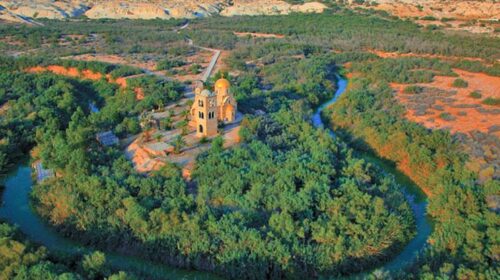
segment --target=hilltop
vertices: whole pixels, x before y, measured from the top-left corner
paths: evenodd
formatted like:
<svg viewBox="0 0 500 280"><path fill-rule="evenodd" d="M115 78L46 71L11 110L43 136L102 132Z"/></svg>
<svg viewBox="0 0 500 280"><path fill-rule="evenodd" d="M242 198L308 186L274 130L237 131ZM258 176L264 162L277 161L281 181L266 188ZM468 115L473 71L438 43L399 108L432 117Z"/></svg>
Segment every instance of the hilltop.
<svg viewBox="0 0 500 280"><path fill-rule="evenodd" d="M89 0L63 0L59 1L45 0L0 0L0 19L28 23L39 18L61 19L85 16L92 19L103 18L111 18L150 19L189 18L204 17L214 15L230 16L241 15L263 15L286 14L293 12L322 12L327 6L317 2L311 2L303 4L290 4L285 1L275 0L210 0L192 1L174 0L170 1L164 0L113 0L109 1Z"/></svg>

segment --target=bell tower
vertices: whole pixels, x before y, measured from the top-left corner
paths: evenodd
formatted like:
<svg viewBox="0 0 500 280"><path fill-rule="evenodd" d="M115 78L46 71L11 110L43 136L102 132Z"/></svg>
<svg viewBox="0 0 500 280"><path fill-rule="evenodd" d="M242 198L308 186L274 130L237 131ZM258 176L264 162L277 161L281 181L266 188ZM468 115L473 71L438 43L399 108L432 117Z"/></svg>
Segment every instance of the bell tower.
<svg viewBox="0 0 500 280"><path fill-rule="evenodd" d="M196 127L196 133L197 137L209 137L217 135L218 130L217 111L217 98L216 94L209 91L210 90L195 90L195 99L191 110L191 114L194 120L194 124Z"/></svg>

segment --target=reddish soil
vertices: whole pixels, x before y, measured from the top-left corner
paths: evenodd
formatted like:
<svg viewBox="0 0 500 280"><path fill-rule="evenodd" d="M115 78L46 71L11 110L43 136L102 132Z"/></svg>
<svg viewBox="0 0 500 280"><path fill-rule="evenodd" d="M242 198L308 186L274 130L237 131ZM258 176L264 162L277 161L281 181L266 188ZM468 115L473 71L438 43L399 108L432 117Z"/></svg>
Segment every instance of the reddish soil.
<svg viewBox="0 0 500 280"><path fill-rule="evenodd" d="M409 57L413 57L432 58L436 58L444 60L461 60L478 61L485 62L485 60L480 58L470 57L464 57L448 56L429 54L422 54L408 53L388 52L377 50L366 50L369 52L375 54L380 57L383 58L388 58ZM496 60L500 62L500 59Z"/></svg>
<svg viewBox="0 0 500 280"><path fill-rule="evenodd" d="M108 82L117 84L121 88L123 89L127 87L127 77L120 77L113 79L109 74L105 76L102 73L94 72L88 69L81 71L74 67L67 68L62 66L56 65L52 65L44 67L40 66L33 67L26 69L27 72L32 73L51 72L55 74L74 78L92 80L99 80L105 77ZM144 92L142 88L135 88L134 91L138 100L142 100L144 97Z"/></svg>
<svg viewBox="0 0 500 280"><path fill-rule="evenodd" d="M93 80L98 80L103 78L103 75L101 73L97 73L90 70L84 70L80 72L77 68L73 67L66 68L62 66L56 65L45 66L47 67L40 66L32 67L25 70L30 73L52 72L53 73L59 75L77 78Z"/></svg>
<svg viewBox="0 0 500 280"><path fill-rule="evenodd" d="M137 100L143 100L144 98L144 92L142 88L135 88L134 91Z"/></svg>
<svg viewBox="0 0 500 280"><path fill-rule="evenodd" d="M406 116L409 120L420 123L429 128L436 129L449 129L452 133L459 132L468 133L476 130L487 133L489 128L493 126L500 126L500 115L495 113L487 114L477 109L494 110L499 108L497 107L480 103L487 97L500 98L500 77L495 77L480 73L475 73L454 69L460 78L468 82L468 88L456 88L451 85L457 77L436 76L432 83L424 84L418 84L421 86L434 88L447 91L456 91L456 94L451 96L452 102L444 102L438 99L434 104L443 109L438 110L433 107L427 110L426 115L417 115L415 110L408 110ZM396 98L403 104L407 104L412 95L403 93L403 91L408 85L392 83L391 85L397 92ZM483 97L477 99L470 97L469 94L474 91L479 91ZM452 116L453 120L446 120L439 116L443 113L446 113ZM492 134L500 138L500 132L497 131Z"/></svg>
<svg viewBox="0 0 500 280"><path fill-rule="evenodd" d="M114 82L120 86L122 88L126 88L127 86L127 79L123 77L120 77L114 80Z"/></svg>

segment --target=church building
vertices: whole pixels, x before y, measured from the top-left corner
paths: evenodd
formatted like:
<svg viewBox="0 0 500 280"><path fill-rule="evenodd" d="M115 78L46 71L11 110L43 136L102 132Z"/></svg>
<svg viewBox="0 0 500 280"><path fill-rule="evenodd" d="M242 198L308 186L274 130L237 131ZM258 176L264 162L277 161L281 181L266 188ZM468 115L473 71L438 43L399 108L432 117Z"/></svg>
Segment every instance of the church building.
<svg viewBox="0 0 500 280"><path fill-rule="evenodd" d="M230 82L226 79L222 78L217 80L214 86L214 93L206 89L196 88L194 102L191 108L191 120L190 124L196 128L196 133L197 137L211 137L218 134L218 123L230 123L236 121L237 104L230 90Z"/></svg>

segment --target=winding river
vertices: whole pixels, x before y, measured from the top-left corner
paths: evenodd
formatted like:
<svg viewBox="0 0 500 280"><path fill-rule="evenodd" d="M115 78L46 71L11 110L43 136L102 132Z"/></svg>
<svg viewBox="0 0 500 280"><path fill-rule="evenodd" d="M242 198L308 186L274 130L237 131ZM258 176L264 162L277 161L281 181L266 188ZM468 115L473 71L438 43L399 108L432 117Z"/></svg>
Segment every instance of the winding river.
<svg viewBox="0 0 500 280"><path fill-rule="evenodd" d="M432 227L430 219L426 215L427 198L423 192L406 176L389 163L371 154L358 151L360 156L366 160L373 163L381 168L386 173L394 175L396 182L404 188L403 191L414 213L416 224L416 235L404 248L399 254L377 269L389 271L394 271L403 268L412 262L423 249L426 245L427 240L432 231ZM325 126L321 116L322 112L336 101L347 89L348 81L337 74L338 84L337 90L333 98L321 105L314 114L312 120L313 125L317 128L324 128ZM329 128L329 134L335 138L335 132Z"/></svg>
<svg viewBox="0 0 500 280"><path fill-rule="evenodd" d="M8 175L5 182L5 189L3 193L3 203L0 208L0 218L16 225L31 241L45 246L50 250L62 252L69 254L85 254L95 251L96 249L62 236L43 221L31 207L30 202L30 192L33 184L31 169L28 164L22 164ZM400 269L413 260L420 251L425 247L426 241L431 231L431 225L425 214L426 199L406 176L398 172L395 168L375 157L365 153L363 157L381 166L388 173L394 174L399 184L405 187L405 193L415 214L417 234L411 242L395 257L379 268L390 271ZM135 257L111 252L105 252L107 261L111 267L117 270L132 270L149 279L163 278L174 279L220 279L211 273L179 269L167 265L155 263ZM315 127L324 128L324 124L321 118L321 112L336 101L341 94L345 92L348 81L338 76L338 88L333 98L319 107L313 116L313 123ZM334 137L334 133L330 129L330 134Z"/></svg>

